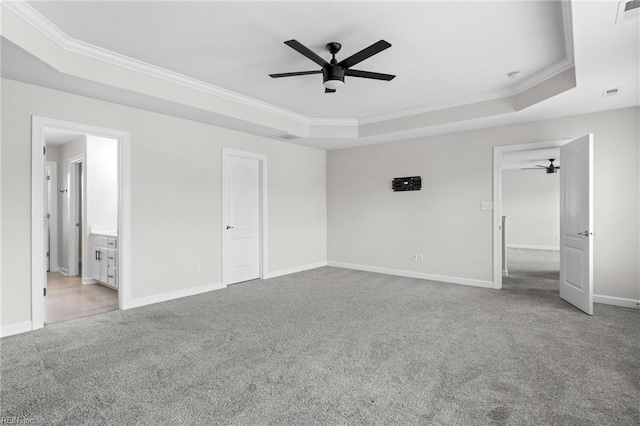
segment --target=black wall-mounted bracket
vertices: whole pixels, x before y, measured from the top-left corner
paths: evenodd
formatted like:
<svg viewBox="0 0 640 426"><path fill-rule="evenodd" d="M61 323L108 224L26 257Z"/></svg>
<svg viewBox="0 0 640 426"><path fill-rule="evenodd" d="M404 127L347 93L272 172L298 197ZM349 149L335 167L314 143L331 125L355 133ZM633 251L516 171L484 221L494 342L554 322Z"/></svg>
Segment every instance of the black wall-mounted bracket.
<svg viewBox="0 0 640 426"><path fill-rule="evenodd" d="M417 191L421 190L421 176L415 176L413 177L406 177L394 178L392 184L392 188L394 192L403 191Z"/></svg>

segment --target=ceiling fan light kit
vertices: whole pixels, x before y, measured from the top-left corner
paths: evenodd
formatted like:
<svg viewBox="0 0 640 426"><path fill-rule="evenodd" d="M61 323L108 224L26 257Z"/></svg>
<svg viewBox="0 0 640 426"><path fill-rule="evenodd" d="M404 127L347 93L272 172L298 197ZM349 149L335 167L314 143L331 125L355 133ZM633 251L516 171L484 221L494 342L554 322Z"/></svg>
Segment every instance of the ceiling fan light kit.
<svg viewBox="0 0 640 426"><path fill-rule="evenodd" d="M335 93L337 89L345 85L345 76L349 76L363 78L389 81L396 77L395 75L385 74L366 71L354 70L349 68L380 52L392 46L384 40L379 41L351 56L339 62L336 60L335 56L340 50L342 46L337 42L327 43L326 48L332 56L331 62L328 62L296 40L294 39L283 42L322 67L320 70L270 74L271 78L276 78L315 74L322 74L325 93Z"/></svg>
<svg viewBox="0 0 640 426"><path fill-rule="evenodd" d="M536 165L536 167L528 168L524 168L521 170L538 170L545 169L547 174L556 174L560 168L560 166L558 166L554 165L554 163L555 159L551 158L553 159L549 159L550 164L548 166L540 165Z"/></svg>

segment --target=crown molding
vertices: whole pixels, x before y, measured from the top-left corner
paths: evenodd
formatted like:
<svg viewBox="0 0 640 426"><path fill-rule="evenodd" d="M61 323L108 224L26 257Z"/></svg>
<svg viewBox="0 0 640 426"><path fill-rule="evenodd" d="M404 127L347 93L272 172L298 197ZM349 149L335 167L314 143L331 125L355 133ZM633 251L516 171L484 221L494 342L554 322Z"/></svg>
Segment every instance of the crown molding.
<svg viewBox="0 0 640 426"><path fill-rule="evenodd" d="M358 119L354 119L346 118L348 119L340 118L310 118L308 125L309 124L313 126L357 126L359 123Z"/></svg>
<svg viewBox="0 0 640 426"><path fill-rule="evenodd" d="M569 69L575 65L574 61L572 15L572 9L571 0L563 0L561 3L563 23L563 31L565 51L565 58L557 62L533 75L510 87L489 92L470 97L463 98L449 102L408 109L392 113L371 116L358 119L358 125L370 124L415 115L422 114L445 109L517 95Z"/></svg>
<svg viewBox="0 0 640 426"><path fill-rule="evenodd" d="M219 87L212 84L135 59L70 37L32 7L24 0L2 1L2 6L10 10L60 47L69 51L173 83L184 87L256 109L279 117L286 118L307 126L335 126L340 127L359 126L452 108L516 95L537 85L574 66L574 60L571 0L561 0L563 20L564 40L566 58L510 87L438 104L406 109L396 112L359 118L314 118L244 95Z"/></svg>
<svg viewBox="0 0 640 426"><path fill-rule="evenodd" d="M467 97L436 105L431 105L413 108L381 115L365 117L357 120L359 125L369 124L421 114L438 111L445 109L458 107L517 95L569 69L574 66L573 62L566 58L537 73L531 77L514 86L483 93L475 96Z"/></svg>
<svg viewBox="0 0 640 426"><path fill-rule="evenodd" d="M235 102L308 125L311 123L311 119L306 116L220 87L129 57L70 37L23 0L11 0L2 4L59 46L69 51L83 55L131 70L164 80L169 82Z"/></svg>

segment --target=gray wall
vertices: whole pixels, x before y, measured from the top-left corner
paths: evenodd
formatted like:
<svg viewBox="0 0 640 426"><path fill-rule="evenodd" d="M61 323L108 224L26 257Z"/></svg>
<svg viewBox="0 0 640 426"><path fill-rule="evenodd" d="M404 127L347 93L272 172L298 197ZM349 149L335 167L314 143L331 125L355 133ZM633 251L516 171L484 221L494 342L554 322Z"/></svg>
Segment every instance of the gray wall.
<svg viewBox="0 0 640 426"><path fill-rule="evenodd" d="M595 134L595 294L636 299L640 298L639 259L639 217L639 166L640 156L639 107L620 110L435 136L408 141L328 152L328 260L338 262L487 281L492 280L492 211L479 209L481 201L492 201L493 146L574 138L590 133ZM418 192L394 193L389 186L393 177L422 175L423 189ZM424 253L424 262L411 262L411 253Z"/></svg>
<svg viewBox="0 0 640 426"><path fill-rule="evenodd" d="M559 174L547 174L543 168L539 170L503 170L502 175L502 215L507 216L506 235L507 246L514 245L536 246L540 248L559 248L559 206Z"/></svg>
<svg viewBox="0 0 640 426"><path fill-rule="evenodd" d="M132 188L132 298L138 298L221 281L221 159L223 147L263 154L268 157L269 272L326 261L326 152L233 131L4 79L2 83L2 278L1 325L12 324L31 320L30 244L31 115L89 124L131 132ZM196 262L202 265L201 273L194 272Z"/></svg>

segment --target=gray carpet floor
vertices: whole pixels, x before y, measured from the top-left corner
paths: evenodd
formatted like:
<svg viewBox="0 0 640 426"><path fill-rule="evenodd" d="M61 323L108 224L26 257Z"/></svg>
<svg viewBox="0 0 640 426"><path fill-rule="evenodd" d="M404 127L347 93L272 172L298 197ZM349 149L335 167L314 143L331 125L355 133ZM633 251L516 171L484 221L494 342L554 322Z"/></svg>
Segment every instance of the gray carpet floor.
<svg viewBox="0 0 640 426"><path fill-rule="evenodd" d="M0 340L2 416L26 417L36 424L230 424L239 425L292 424L579 425L640 425L640 310L596 304L594 317L587 316L558 298L557 292L540 290L539 279L514 270L503 291L498 291L326 267L274 279L236 284L224 290L125 311L118 311L52 325L33 332Z"/></svg>

